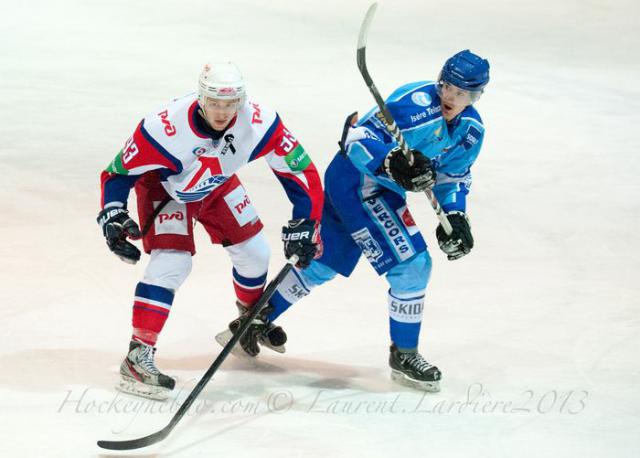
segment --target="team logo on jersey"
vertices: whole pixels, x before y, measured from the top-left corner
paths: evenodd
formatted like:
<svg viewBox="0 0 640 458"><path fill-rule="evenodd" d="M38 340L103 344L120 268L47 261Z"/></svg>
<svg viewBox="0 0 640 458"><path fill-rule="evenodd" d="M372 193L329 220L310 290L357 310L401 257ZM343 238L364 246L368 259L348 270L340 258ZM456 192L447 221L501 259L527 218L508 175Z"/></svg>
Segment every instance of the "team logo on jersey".
<svg viewBox="0 0 640 458"><path fill-rule="evenodd" d="M351 234L352 238L359 247L364 255L370 263L375 264L383 255L382 249L376 240L372 236L368 228L365 227Z"/></svg>
<svg viewBox="0 0 640 458"><path fill-rule="evenodd" d="M417 105L421 106L426 107L431 104L432 100L432 99L427 93L423 92L414 92L411 96L411 100Z"/></svg>
<svg viewBox="0 0 640 458"><path fill-rule="evenodd" d="M207 151L207 149L203 147L197 147L193 149L192 152L195 156L200 156L206 153Z"/></svg>
<svg viewBox="0 0 640 458"><path fill-rule="evenodd" d="M221 154L224 155L230 150L232 154L236 154L236 149L232 143L234 139L235 138L233 134L228 134L224 136L225 144L221 151Z"/></svg>
<svg viewBox="0 0 640 458"><path fill-rule="evenodd" d="M211 157L201 156L197 158L200 166L186 186L180 191L176 189L176 196L184 202L191 202L200 200L207 196L210 192L221 184L227 181L228 177L223 174L218 157Z"/></svg>

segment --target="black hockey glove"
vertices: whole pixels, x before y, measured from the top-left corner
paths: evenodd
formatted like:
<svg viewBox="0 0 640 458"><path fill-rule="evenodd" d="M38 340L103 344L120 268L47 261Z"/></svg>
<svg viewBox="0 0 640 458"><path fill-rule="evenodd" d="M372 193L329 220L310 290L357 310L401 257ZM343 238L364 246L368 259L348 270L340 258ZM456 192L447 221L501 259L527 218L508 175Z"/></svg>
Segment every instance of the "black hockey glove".
<svg viewBox="0 0 640 458"><path fill-rule="evenodd" d="M400 147L395 147L389 152L385 158L383 166L384 170L390 177L407 191L418 192L426 191L434 186L436 178L436 174L430 159L426 157L418 150L411 150L413 157L413 164L410 165L408 161Z"/></svg>
<svg viewBox="0 0 640 458"><path fill-rule="evenodd" d="M460 211L447 212L447 218L452 227L453 231L451 235L447 235L440 224L436 230L436 236L441 250L447 254L450 261L456 260L468 254L474 246L474 241L471 232L469 220L466 214Z"/></svg>
<svg viewBox="0 0 640 458"><path fill-rule="evenodd" d="M297 267L303 268L308 267L312 260L320 256L322 251L322 244L319 231L319 223L310 219L295 219L289 221L287 226L282 228L282 239L284 243L284 249L285 255L288 259L293 255L298 255L298 260Z"/></svg>
<svg viewBox="0 0 640 458"><path fill-rule="evenodd" d="M134 245L127 241L127 238L134 240L140 239L142 235L136 222L130 218L126 209L110 207L102 210L98 216L97 221L101 228L106 239L107 247L123 261L134 265L141 258L141 252Z"/></svg>

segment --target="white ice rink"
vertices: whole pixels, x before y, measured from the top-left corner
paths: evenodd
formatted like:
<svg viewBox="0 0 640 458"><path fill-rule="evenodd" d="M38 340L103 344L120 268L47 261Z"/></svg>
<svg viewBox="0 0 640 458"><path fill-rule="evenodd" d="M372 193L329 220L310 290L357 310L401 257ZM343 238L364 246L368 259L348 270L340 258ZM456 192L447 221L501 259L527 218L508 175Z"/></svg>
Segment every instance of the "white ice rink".
<svg viewBox="0 0 640 458"><path fill-rule="evenodd" d="M158 366L179 379L176 395L164 405L119 394L113 388L129 340L132 293L146 263L128 266L109 253L95 221L99 202L99 176L143 115L172 98L194 90L201 65L208 60L234 60L245 74L251 96L277 109L323 173L334 153L344 117L353 110L366 111L374 103L354 64L357 32L370 0L284 1L194 1L0 0L0 424L0 457L366 457L640 457L639 280L640 170L640 7L637 0L445 1L382 0L371 30L368 53L370 71L383 95L405 82L434 78L446 57L466 47L490 59L492 80L478 107L487 128L486 143L475 167L469 209L477 244L471 256L449 264L435 242L436 218L423 196L410 196L412 211L432 248L434 265L421 337L421 352L444 371L441 393L424 395L389 381L386 285L363 260L350 280L340 279L317 290L280 320L290 336L286 355L264 352L253 365L230 357L171 436L155 446L119 455L96 447L97 439L131 439L162 428L220 350L212 337L235 316L229 259L198 230L194 271L179 293L159 343ZM291 213L285 194L265 163L254 163L240 174L266 226L273 251L271 274L284 264L278 232Z"/></svg>

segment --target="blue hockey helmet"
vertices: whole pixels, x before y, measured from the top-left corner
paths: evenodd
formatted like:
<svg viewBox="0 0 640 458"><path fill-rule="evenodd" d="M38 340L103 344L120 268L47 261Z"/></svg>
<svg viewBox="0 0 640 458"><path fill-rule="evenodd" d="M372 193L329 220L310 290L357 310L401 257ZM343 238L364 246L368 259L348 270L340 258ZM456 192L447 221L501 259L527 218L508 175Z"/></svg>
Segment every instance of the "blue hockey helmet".
<svg viewBox="0 0 640 458"><path fill-rule="evenodd" d="M489 70L490 66L488 61L473 53L469 49L458 52L448 59L445 63L438 78L439 82L445 82L464 90L481 93L489 81Z"/></svg>

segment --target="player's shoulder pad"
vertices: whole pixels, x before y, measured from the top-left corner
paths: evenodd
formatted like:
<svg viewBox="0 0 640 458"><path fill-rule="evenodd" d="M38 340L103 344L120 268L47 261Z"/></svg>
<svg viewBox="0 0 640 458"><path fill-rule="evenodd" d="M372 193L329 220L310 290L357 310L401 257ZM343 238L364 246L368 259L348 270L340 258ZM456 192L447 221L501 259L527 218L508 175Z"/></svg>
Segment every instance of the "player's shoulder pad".
<svg viewBox="0 0 640 458"><path fill-rule="evenodd" d="M172 143L186 132L190 132L189 123L190 107L197 101L197 96L194 92L173 100L167 104L156 109L146 115L143 120L143 129L153 138L161 144Z"/></svg>
<svg viewBox="0 0 640 458"><path fill-rule="evenodd" d="M464 109L461 114L461 123L468 124L472 124L478 127L482 131L484 131L484 125L479 113L473 105L470 105Z"/></svg>
<svg viewBox="0 0 640 458"><path fill-rule="evenodd" d="M248 123L253 128L258 130L262 128L266 130L270 128L273 123L278 117L276 111L258 101L251 99L247 99L241 108L240 108L238 116Z"/></svg>

